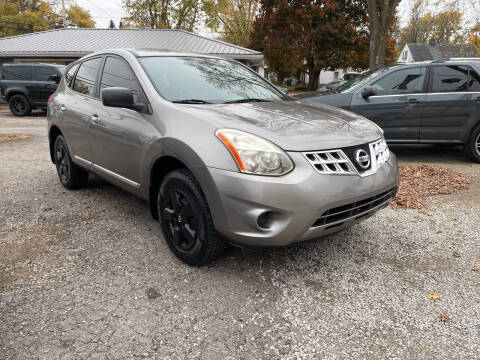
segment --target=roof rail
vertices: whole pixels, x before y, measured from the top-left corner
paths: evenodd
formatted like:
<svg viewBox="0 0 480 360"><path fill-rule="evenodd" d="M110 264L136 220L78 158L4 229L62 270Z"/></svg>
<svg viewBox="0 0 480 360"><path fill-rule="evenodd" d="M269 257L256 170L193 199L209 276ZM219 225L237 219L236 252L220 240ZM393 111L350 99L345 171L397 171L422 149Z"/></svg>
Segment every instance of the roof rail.
<svg viewBox="0 0 480 360"><path fill-rule="evenodd" d="M480 57L453 57L455 58L450 58L450 60L475 60L479 61L480 59Z"/></svg>
<svg viewBox="0 0 480 360"><path fill-rule="evenodd" d="M437 59L431 62L432 63L442 63L447 61L451 59L449 58L444 58L440 59Z"/></svg>

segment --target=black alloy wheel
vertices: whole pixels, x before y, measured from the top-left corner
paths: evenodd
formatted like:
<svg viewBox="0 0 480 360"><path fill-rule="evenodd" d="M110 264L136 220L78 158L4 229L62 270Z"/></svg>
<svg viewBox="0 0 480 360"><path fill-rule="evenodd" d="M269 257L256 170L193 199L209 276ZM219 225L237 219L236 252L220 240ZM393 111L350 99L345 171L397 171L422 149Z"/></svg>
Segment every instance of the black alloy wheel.
<svg viewBox="0 0 480 360"><path fill-rule="evenodd" d="M474 161L478 163L480 163L480 126L479 124L476 128L475 127L470 135L470 136L469 140L465 146L465 149L468 156Z"/></svg>
<svg viewBox="0 0 480 360"><path fill-rule="evenodd" d="M88 172L79 167L73 163L65 140L62 135L58 135L54 144L54 159L60 181L63 186L69 189L77 189L86 185L88 181Z"/></svg>
<svg viewBox="0 0 480 360"><path fill-rule="evenodd" d="M199 240L199 230L201 227L201 220L199 215L194 213L193 206L188 195L178 188L170 187L165 195L166 196L166 200L163 204L162 216L168 228L173 244L178 251L188 251L192 249Z"/></svg>
<svg viewBox="0 0 480 360"><path fill-rule="evenodd" d="M225 240L219 235L215 229L207 201L198 183L188 169L180 169L167 174L160 184L157 200L157 208L159 216L159 220L165 240L171 251L181 260L190 265L200 265L211 261L219 257L223 252L226 246Z"/></svg>
<svg viewBox="0 0 480 360"><path fill-rule="evenodd" d="M20 94L17 94L12 96L9 100L9 107L11 112L16 116L23 116L27 115L31 113L31 107L26 97Z"/></svg>

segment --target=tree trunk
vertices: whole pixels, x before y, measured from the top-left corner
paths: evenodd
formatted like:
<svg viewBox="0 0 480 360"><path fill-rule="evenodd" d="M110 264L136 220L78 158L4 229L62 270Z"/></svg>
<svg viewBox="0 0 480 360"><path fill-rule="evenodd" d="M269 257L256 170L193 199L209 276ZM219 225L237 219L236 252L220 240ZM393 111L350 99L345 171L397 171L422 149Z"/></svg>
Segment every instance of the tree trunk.
<svg viewBox="0 0 480 360"><path fill-rule="evenodd" d="M320 70L309 69L309 80L308 89L314 91L316 91L318 88L319 78L320 74Z"/></svg>

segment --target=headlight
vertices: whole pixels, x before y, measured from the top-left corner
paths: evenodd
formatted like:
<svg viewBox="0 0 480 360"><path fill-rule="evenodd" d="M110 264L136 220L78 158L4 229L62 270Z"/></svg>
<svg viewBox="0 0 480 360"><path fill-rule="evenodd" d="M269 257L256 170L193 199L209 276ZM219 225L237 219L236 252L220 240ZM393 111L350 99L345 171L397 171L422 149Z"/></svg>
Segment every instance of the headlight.
<svg viewBox="0 0 480 360"><path fill-rule="evenodd" d="M293 169L293 163L285 152L273 143L257 136L242 131L231 129L218 129L215 134L229 150L241 172L252 174L277 176L285 174Z"/></svg>

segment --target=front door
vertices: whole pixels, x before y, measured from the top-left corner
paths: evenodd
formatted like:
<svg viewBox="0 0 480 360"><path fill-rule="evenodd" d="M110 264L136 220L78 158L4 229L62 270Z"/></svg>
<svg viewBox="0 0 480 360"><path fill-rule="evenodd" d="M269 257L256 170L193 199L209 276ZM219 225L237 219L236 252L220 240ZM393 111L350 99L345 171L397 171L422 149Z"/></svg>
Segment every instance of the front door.
<svg viewBox="0 0 480 360"><path fill-rule="evenodd" d="M154 132L149 122L150 115L132 109L108 107L102 105L98 112L91 115L96 117L96 121L91 124L91 135L90 142L94 165L98 170L104 172L124 184L138 188L141 186L140 182L143 167L141 161L143 151L145 143L150 141L151 136ZM100 98L102 89L110 87L118 87L129 88L132 92L137 103L148 103L137 79L129 65L121 58L114 56L107 56L100 82Z"/></svg>
<svg viewBox="0 0 480 360"><path fill-rule="evenodd" d="M424 115L421 130L420 140L424 142L451 142L462 143L468 135L472 127L480 118L480 76L472 67L464 65L432 65L429 88L424 111Z"/></svg>
<svg viewBox="0 0 480 360"><path fill-rule="evenodd" d="M426 67L411 67L389 73L370 85L376 89L376 94L372 96L365 98L359 93L354 94L351 105L351 111L362 115L376 123L384 130L387 141L398 142L418 142L423 112L424 104L426 97L425 91L426 81Z"/></svg>

